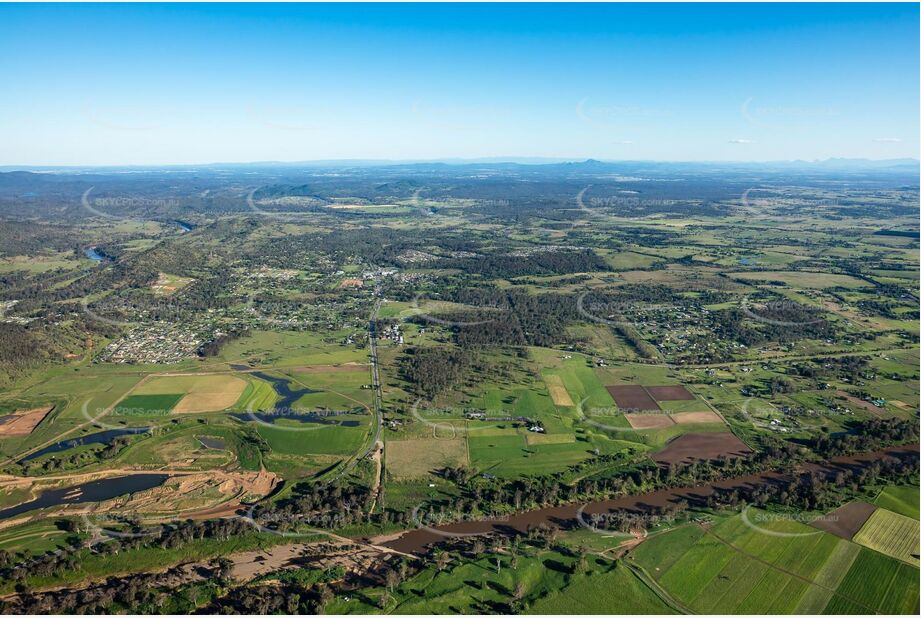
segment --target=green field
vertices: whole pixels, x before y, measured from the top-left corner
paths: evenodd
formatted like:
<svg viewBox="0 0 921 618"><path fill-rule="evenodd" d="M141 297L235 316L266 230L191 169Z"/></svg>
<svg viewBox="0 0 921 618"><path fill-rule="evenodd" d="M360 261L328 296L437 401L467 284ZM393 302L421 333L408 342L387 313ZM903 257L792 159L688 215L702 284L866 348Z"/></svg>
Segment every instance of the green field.
<svg viewBox="0 0 921 618"><path fill-rule="evenodd" d="M468 437L468 446L471 464L482 470L498 476L509 476L547 473L563 469L567 466L590 458L592 445L582 441L553 444L528 444L524 435L508 431L500 435L485 435L473 434Z"/></svg>
<svg viewBox="0 0 921 618"><path fill-rule="evenodd" d="M876 611L902 613L911 607L913 586L906 580L911 576L918 578L918 569L787 518L758 517L759 511L749 510L746 517L756 526L747 525L740 514L724 519L707 532L688 526L654 536L634 551L631 559L650 573L667 592L698 613L822 613L848 606L864 613Z"/></svg>
<svg viewBox="0 0 921 618"><path fill-rule="evenodd" d="M880 508L873 513L860 530L853 538L854 542L906 562L918 565L920 527L918 520Z"/></svg>
<svg viewBox="0 0 921 618"><path fill-rule="evenodd" d="M240 398L234 408L241 410L257 412L260 411L271 410L278 397L271 384L263 380L255 378L250 378Z"/></svg>
<svg viewBox="0 0 921 618"><path fill-rule="evenodd" d="M173 394L130 395L124 399L113 409L112 414L122 416L162 416L168 414L184 395L184 393Z"/></svg>
<svg viewBox="0 0 921 618"><path fill-rule="evenodd" d="M919 488L913 486L909 487L901 486L891 486L884 489L875 500L875 504L881 508L886 509L895 513L918 520L919 518Z"/></svg>
<svg viewBox="0 0 921 618"><path fill-rule="evenodd" d="M260 436L265 440L272 452L287 455L327 454L341 456L347 456L355 454L362 444L370 426L370 417L363 415L348 415L334 418L344 421L359 421L359 427L348 427L303 423L286 419L278 419L272 424L259 424L257 430Z"/></svg>

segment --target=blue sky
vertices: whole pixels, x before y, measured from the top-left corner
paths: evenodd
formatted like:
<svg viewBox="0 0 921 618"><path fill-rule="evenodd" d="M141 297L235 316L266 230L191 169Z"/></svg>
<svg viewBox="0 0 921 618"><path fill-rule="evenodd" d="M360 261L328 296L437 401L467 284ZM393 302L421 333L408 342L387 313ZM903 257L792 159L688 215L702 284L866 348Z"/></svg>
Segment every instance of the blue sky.
<svg viewBox="0 0 921 618"><path fill-rule="evenodd" d="M0 164L63 165L197 163L201 162L333 159L417 159L520 156L573 158L683 160L750 160L919 157L919 9L917 4L683 5L211 5L0 5Z"/></svg>

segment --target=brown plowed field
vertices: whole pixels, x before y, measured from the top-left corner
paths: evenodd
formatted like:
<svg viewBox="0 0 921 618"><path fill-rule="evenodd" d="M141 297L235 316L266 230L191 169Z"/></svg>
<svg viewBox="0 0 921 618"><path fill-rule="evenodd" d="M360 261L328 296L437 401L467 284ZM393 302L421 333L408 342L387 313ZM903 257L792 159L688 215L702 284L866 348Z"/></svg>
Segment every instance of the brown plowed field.
<svg viewBox="0 0 921 618"><path fill-rule="evenodd" d="M690 463L694 461L713 460L723 455L731 457L746 456L752 452L750 448L731 432L714 432L712 433L698 433L682 435L668 443L663 449L653 454L652 457L657 463L665 465L671 464Z"/></svg>
<svg viewBox="0 0 921 618"><path fill-rule="evenodd" d="M0 436L22 436L29 435L35 428L52 410L53 406L28 410L20 410L6 417L4 422L0 423Z"/></svg>
<svg viewBox="0 0 921 618"><path fill-rule="evenodd" d="M607 386L606 388L618 406L622 410L651 410L658 411L661 409L642 385L618 385L616 386Z"/></svg>
<svg viewBox="0 0 921 618"><path fill-rule="evenodd" d="M862 502L851 502L823 516L812 522L813 526L847 540L852 540L869 518L878 508L874 505Z"/></svg>
<svg viewBox="0 0 921 618"><path fill-rule="evenodd" d="M660 401L694 400L694 395L687 390L683 385L669 385L667 386L648 386L644 387L654 400Z"/></svg>

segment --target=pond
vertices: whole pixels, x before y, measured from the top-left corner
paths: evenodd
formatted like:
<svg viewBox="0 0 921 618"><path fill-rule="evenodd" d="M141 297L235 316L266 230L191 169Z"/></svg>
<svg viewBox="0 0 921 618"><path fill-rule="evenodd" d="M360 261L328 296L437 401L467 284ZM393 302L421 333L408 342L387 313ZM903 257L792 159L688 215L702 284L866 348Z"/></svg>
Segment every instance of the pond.
<svg viewBox="0 0 921 618"><path fill-rule="evenodd" d="M216 450L221 450L225 449L225 442L222 438L206 436L198 436L197 438L202 445L206 448Z"/></svg>
<svg viewBox="0 0 921 618"><path fill-rule="evenodd" d="M102 502L126 494L130 494L160 486L169 478L169 474L134 474L131 475L97 480L74 486L57 489L50 489L43 492L36 499L0 511L0 519L10 518L32 510L63 505L91 502Z"/></svg>
<svg viewBox="0 0 921 618"><path fill-rule="evenodd" d="M112 429L58 442L33 453L20 460L20 463L35 459L49 453L61 452L79 446L90 444L107 444L119 436L143 434L149 431L150 427L129 427L122 429Z"/></svg>

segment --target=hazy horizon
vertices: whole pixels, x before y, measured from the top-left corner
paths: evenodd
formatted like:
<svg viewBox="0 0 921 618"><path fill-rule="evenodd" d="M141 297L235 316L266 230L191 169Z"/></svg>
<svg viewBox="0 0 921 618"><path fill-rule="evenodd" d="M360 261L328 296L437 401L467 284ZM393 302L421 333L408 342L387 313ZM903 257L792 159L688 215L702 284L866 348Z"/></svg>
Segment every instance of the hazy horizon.
<svg viewBox="0 0 921 618"><path fill-rule="evenodd" d="M762 5L364 5L359 9L346 5L0 5L0 52L13 59L0 72L11 87L0 104L0 166L144 166L273 161L504 159L607 160L690 162L750 162L855 158L878 159L919 158L919 72L916 4Z"/></svg>
<svg viewBox="0 0 921 618"><path fill-rule="evenodd" d="M27 164L0 164L0 171L15 171L124 168L128 169L186 167L245 166L306 166L333 167L337 166L376 167L435 164L456 165L494 164L499 165L544 165L575 164L593 162L608 164L630 164L715 165L761 166L778 165L821 165L835 162L877 164L891 163L896 165L921 164L921 160L914 157L884 158L841 158L765 160L707 160L689 161L662 159L610 159L594 157L576 157L568 158L509 156L503 157L441 158L421 159L366 159L358 158L258 161L207 161L183 163L137 164L79 164L57 165Z"/></svg>

